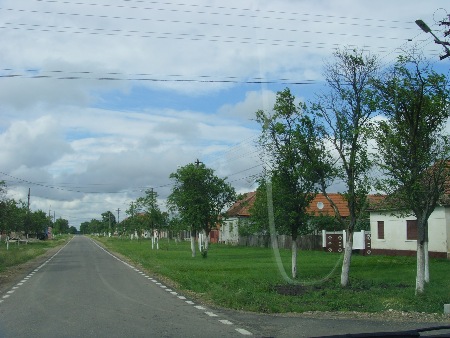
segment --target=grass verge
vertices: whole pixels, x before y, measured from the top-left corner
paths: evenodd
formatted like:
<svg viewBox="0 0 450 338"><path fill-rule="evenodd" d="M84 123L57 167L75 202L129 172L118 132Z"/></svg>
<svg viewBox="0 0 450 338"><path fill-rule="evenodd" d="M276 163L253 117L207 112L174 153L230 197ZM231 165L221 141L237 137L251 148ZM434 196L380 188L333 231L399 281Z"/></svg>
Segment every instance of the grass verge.
<svg viewBox="0 0 450 338"><path fill-rule="evenodd" d="M67 241L71 237L68 235L62 235L53 240L37 241L33 241L26 244L22 243L20 244L10 243L8 251L5 243L1 241L0 248L0 273L4 271L8 268L13 267L31 260L43 254L50 249L58 246L62 244Z"/></svg>
<svg viewBox="0 0 450 338"><path fill-rule="evenodd" d="M450 261L443 259L430 259L430 274L431 282L427 285L425 294L415 297L415 278L416 262L414 257L386 256L353 256L350 274L350 286L344 289L340 287L340 255L316 251L300 251L298 257L298 267L299 277L296 284L290 284L283 280L278 269L271 249L247 247L237 247L215 244L210 247L207 258L203 258L200 254L195 258L191 258L189 243L185 242L180 243L160 241L160 250L152 250L150 241L146 240L134 241L111 238L96 238L109 249L130 258L135 263L156 274L170 279L182 290L194 293L206 301L228 308L259 312L276 313L318 311L345 311L376 312L392 310L410 312L442 313L444 304L450 302ZM290 275L290 250L280 250L285 270Z"/></svg>

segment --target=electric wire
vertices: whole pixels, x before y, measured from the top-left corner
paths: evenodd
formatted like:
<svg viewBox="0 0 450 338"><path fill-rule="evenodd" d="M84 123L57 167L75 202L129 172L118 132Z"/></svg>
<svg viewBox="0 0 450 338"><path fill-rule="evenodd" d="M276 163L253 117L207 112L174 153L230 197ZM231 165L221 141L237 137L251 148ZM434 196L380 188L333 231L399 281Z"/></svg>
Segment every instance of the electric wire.
<svg viewBox="0 0 450 338"><path fill-rule="evenodd" d="M295 17L300 16L334 19L355 20L359 20L388 23L402 23L402 21L396 20L391 20L372 18L365 18L317 14L298 12L293 12L274 10L264 10L257 8L245 8L221 6L203 5L180 3L153 1L140 1L124 0L124 2L131 3L135 3L159 5L166 5L180 7L206 8L220 10L221 12L190 11L170 8L156 8L156 10L161 11L179 12L204 14L209 15L220 15L231 16L232 14L223 12L223 10L239 11L257 13L265 13L286 15L290 15ZM49 3L69 5L80 5L102 7L115 7L121 9L126 8L140 10L155 10L155 7L143 7L118 5L91 3L49 0L35 0L44 3ZM261 16L241 14L234 14L235 16L242 17L258 18L267 19L286 20L286 18L281 17ZM296 20L296 18L289 18L290 21ZM330 23L335 23L335 21L330 21Z"/></svg>

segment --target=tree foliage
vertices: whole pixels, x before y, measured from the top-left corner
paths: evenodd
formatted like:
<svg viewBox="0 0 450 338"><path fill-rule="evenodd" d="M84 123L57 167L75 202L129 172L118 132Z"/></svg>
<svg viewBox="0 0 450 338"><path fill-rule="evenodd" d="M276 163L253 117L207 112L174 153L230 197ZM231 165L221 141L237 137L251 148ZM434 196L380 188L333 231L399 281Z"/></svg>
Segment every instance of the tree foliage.
<svg viewBox="0 0 450 338"><path fill-rule="evenodd" d="M317 192L320 184L320 177L317 173L321 171L326 172L324 162L319 162L317 158L326 158L325 154L317 155L325 149L320 147L319 132L313 127L314 123L306 113L306 108L304 103L295 104L295 98L288 88L278 93L272 113L267 113L261 110L256 112L256 119L262 127L262 132L259 142L270 164L269 174L273 200L275 224L278 232L291 235L293 240L292 249L292 276L296 278L296 241L299 234L308 232L308 217L307 209ZM263 179L260 183L260 188L257 192L257 201L253 211L257 216L254 221L269 223L261 211L268 206L264 201L268 198L261 193L267 190L266 183Z"/></svg>
<svg viewBox="0 0 450 338"><path fill-rule="evenodd" d="M50 226L55 226L50 217L42 210L30 211L26 202L18 201L7 197L7 187L5 181L0 181L0 233L4 234L19 233L35 235L38 235L46 232L46 229ZM68 223L67 219L63 221ZM55 225L58 226L59 222Z"/></svg>
<svg viewBox="0 0 450 338"><path fill-rule="evenodd" d="M384 78L376 82L379 106L385 117L379 124L376 136L380 166L384 176L379 182L379 188L388 193L391 206L398 214L403 215L413 213L417 220L418 230L417 249L418 261L416 292L420 293L424 292L425 268L424 246L428 240L428 219L446 190L450 176L449 162L450 158L450 140L444 129L450 114L449 109L450 91L446 77L437 73L416 54L412 54L408 57L400 57L394 67L386 74Z"/></svg>
<svg viewBox="0 0 450 338"><path fill-rule="evenodd" d="M175 182L167 201L168 205L170 211L177 215L178 221L185 226L191 231L191 237L194 238L198 232L203 230L208 238L211 229L222 222L224 213L226 207L231 205L236 199L236 194L234 188L222 178L217 177L212 169L206 167L203 163L197 162L197 164L189 164L180 168L169 176ZM192 247L192 255L195 256L195 246Z"/></svg>
<svg viewBox="0 0 450 338"><path fill-rule="evenodd" d="M369 174L372 164L368 150L368 144L373 126L372 119L376 113L376 103L373 93L373 81L377 76L379 66L376 57L365 55L360 51L344 49L335 52L335 61L326 65L325 76L328 87L328 91L317 96L317 101L313 103L311 111L317 119L318 127L321 131L325 142L332 150L336 157L334 174L344 187L342 194L346 200L349 212L349 218L341 217L340 212L332 200L328 197L328 200L333 207L337 218L347 229L347 243L342 267L341 286L347 286L348 282L352 250L353 233L357 224L364 216L368 204L367 197L372 185ZM327 198L327 180L322 180L322 191Z"/></svg>

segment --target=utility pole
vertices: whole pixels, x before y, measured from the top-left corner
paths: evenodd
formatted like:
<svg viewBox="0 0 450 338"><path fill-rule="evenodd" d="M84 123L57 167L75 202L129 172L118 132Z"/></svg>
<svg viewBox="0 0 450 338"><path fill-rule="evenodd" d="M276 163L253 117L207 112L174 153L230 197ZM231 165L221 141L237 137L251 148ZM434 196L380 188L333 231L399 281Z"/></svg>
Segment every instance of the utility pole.
<svg viewBox="0 0 450 338"><path fill-rule="evenodd" d="M30 198L31 190L29 187L28 193L27 210L26 224L25 229L26 233L26 237L28 240L28 236L30 225ZM28 244L28 241L27 242Z"/></svg>
<svg viewBox="0 0 450 338"><path fill-rule="evenodd" d="M151 225L152 233L154 230L154 200L155 196L154 194L154 190L155 189L151 188Z"/></svg>
<svg viewBox="0 0 450 338"><path fill-rule="evenodd" d="M119 215L120 211L119 207L117 210L117 226L118 236L120 232L120 230L119 226L120 220Z"/></svg>

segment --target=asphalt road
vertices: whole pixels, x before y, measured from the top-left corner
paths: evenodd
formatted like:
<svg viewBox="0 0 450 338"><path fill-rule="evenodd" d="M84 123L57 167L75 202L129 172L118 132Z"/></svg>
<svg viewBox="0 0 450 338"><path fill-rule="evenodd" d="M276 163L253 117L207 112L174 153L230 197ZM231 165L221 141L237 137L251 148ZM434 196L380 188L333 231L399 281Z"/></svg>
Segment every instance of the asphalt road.
<svg viewBox="0 0 450 338"><path fill-rule="evenodd" d="M208 307L186 297L178 291L171 289L149 275L106 251L88 237L75 236L70 242L45 262L32 270L0 298L0 337L241 337L245 336L268 337L315 337L335 334L406 330L422 327L438 326L446 323L429 323L397 322L373 320L320 318L310 318L302 316L278 316L247 313Z"/></svg>

